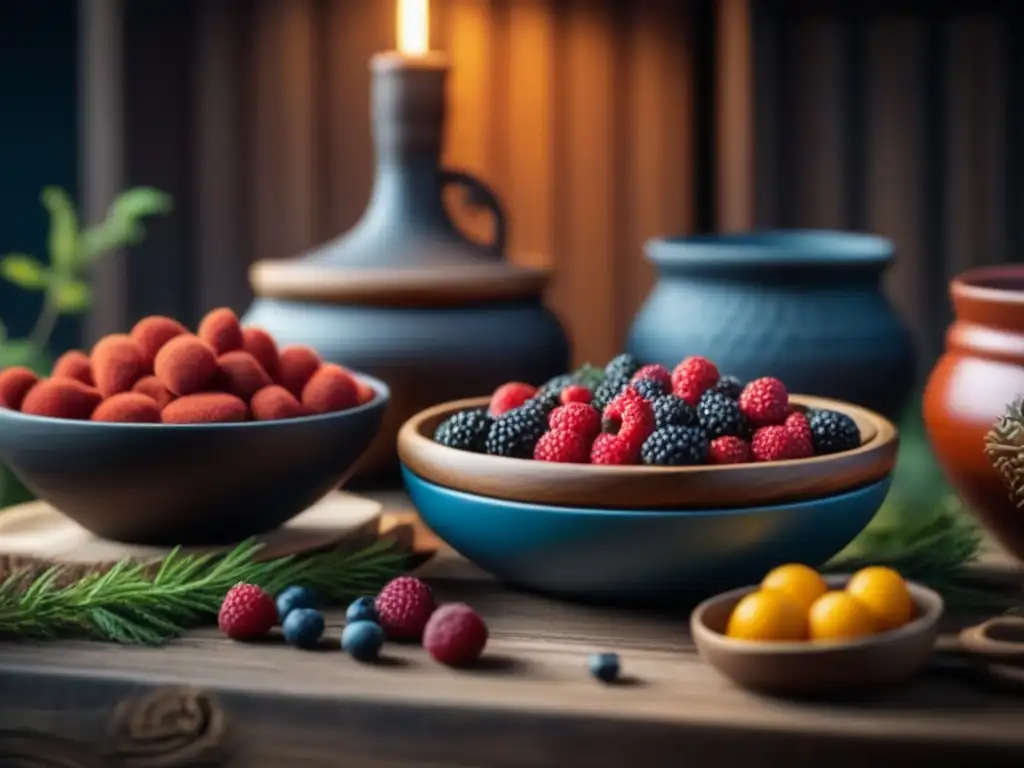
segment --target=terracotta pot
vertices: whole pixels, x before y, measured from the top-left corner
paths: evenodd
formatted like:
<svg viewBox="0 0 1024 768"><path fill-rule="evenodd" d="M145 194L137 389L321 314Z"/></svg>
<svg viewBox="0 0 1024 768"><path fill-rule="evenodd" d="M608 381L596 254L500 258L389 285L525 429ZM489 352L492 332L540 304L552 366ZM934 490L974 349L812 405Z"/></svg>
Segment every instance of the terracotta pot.
<svg viewBox="0 0 1024 768"><path fill-rule="evenodd" d="M924 419L931 443L948 478L962 498L1000 543L1019 559L1024 560L1024 511L1016 507L984 452L984 436L1005 411L1006 405L1024 393L1024 264L970 270L953 279L949 287L956 318L946 335L946 351L933 369L924 396Z"/></svg>

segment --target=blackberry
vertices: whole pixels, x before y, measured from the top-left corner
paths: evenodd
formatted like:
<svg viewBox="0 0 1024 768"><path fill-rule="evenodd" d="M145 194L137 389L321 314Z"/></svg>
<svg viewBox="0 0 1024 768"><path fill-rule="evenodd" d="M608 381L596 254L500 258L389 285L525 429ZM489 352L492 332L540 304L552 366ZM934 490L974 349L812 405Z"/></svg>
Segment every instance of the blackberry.
<svg viewBox="0 0 1024 768"><path fill-rule="evenodd" d="M605 376L625 375L628 379L643 366L632 356L628 354L622 354L609 361L605 367Z"/></svg>
<svg viewBox="0 0 1024 768"><path fill-rule="evenodd" d="M488 454L512 458L531 459L537 442L547 429L547 415L544 409L531 400L520 407L509 411L494 419L486 438L485 449Z"/></svg>
<svg viewBox="0 0 1024 768"><path fill-rule="evenodd" d="M548 394L554 394L557 398L565 388L576 383L576 375L571 373L557 376L551 379L541 386L537 395Z"/></svg>
<svg viewBox="0 0 1024 768"><path fill-rule="evenodd" d="M662 466L686 466L704 464L707 459L709 448L708 436L698 427L667 426L658 429L649 436L642 446L641 457L644 464Z"/></svg>
<svg viewBox="0 0 1024 768"><path fill-rule="evenodd" d="M460 450L481 453L485 451L487 437L493 421L487 414L485 410L465 410L457 413L450 417L439 425L434 434L434 440L443 445Z"/></svg>
<svg viewBox="0 0 1024 768"><path fill-rule="evenodd" d="M719 392L709 390L702 395L696 410L698 419L701 426L711 439L726 436L733 436L742 437L749 432L747 421L741 412L738 403L734 400Z"/></svg>
<svg viewBox="0 0 1024 768"><path fill-rule="evenodd" d="M722 376L712 388L712 390L721 394L732 400L738 400L745 386L743 382L737 377L729 375L730 376Z"/></svg>
<svg viewBox="0 0 1024 768"><path fill-rule="evenodd" d="M698 425L698 419L695 409L679 397L669 394L658 398L652 403L657 429L670 426L689 427Z"/></svg>
<svg viewBox="0 0 1024 768"><path fill-rule="evenodd" d="M666 387L660 382L649 379L642 379L634 382L630 385L638 394L646 400L652 401L666 394Z"/></svg>
<svg viewBox="0 0 1024 768"><path fill-rule="evenodd" d="M846 415L838 412L822 409L815 409L808 412L807 416L810 426L815 453L819 455L837 453L854 449L860 445L861 437L859 429L853 419Z"/></svg>
<svg viewBox="0 0 1024 768"><path fill-rule="evenodd" d="M537 393L534 397L527 401L524 405L531 405L541 409L547 414L560 405L560 397L561 389L557 392L551 391L542 391Z"/></svg>
<svg viewBox="0 0 1024 768"><path fill-rule="evenodd" d="M606 406L616 397L624 391L629 384L631 373L614 372L616 373L606 374L605 378L592 392L592 405L599 411L603 411Z"/></svg>

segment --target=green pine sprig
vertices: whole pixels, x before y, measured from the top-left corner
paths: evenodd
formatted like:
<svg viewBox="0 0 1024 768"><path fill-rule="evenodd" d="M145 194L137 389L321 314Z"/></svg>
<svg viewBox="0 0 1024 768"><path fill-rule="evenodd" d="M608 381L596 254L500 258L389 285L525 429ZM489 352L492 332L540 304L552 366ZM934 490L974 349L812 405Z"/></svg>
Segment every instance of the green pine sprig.
<svg viewBox="0 0 1024 768"><path fill-rule="evenodd" d="M0 634L29 639L58 639L79 638L138 645L160 645L214 618L226 591L239 582L255 583L273 595L291 584L311 588L327 602L338 603L375 591L404 570L407 554L395 550L391 542L381 541L354 553L331 551L266 560L255 557L263 546L250 539L226 554L189 555L174 550L156 566L124 558L104 573L92 573L70 583L62 584L65 567L53 566L26 585L24 574L11 573L0 586Z"/></svg>

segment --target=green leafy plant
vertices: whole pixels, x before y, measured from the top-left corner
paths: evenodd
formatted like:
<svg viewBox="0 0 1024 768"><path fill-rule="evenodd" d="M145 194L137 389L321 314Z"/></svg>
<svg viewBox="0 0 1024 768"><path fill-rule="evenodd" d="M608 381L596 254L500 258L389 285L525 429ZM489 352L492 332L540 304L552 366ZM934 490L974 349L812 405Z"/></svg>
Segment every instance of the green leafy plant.
<svg viewBox="0 0 1024 768"><path fill-rule="evenodd" d="M391 542L383 539L357 552L330 550L305 555L262 560L258 557L262 546L250 539L226 554L188 555L175 550L155 565L124 558L104 572L93 572L79 578L69 573L71 566L14 570L0 584L0 633L9 636L41 640L78 638L137 645L160 645L214 619L225 594L237 582L254 583L273 594L292 584L310 588L326 601L335 604L378 591L381 586L404 571L409 558Z"/></svg>
<svg viewBox="0 0 1024 768"><path fill-rule="evenodd" d="M92 304L92 292L87 279L89 270L106 255L121 248L140 243L146 234L141 220L149 216L168 213L172 208L172 201L166 194L148 187L133 188L115 198L102 222L95 226L81 227L75 207L66 191L57 187L48 187L42 191L41 200L50 217L47 247L49 258L48 263L26 253L9 253L0 260L0 276L23 290L42 293L42 308L28 336L23 339L10 339L4 326L0 322L0 368L22 364L37 370L48 368L46 348L61 315L80 315Z"/></svg>

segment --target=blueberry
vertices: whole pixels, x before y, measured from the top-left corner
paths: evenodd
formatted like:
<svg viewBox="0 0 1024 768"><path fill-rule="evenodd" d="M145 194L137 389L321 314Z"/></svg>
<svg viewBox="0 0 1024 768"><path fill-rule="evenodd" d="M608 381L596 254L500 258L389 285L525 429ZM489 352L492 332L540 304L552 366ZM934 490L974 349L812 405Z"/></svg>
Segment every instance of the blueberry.
<svg viewBox="0 0 1024 768"><path fill-rule="evenodd" d="M346 623L352 623L362 621L366 621L377 623L378 618L375 606L375 599L372 597L361 597L350 604L346 612Z"/></svg>
<svg viewBox="0 0 1024 768"><path fill-rule="evenodd" d="M308 609L314 609L318 607L318 602L314 593L307 588L299 586L292 586L285 589L277 595L276 600L279 621L283 622L291 611L301 608Z"/></svg>
<svg viewBox="0 0 1024 768"><path fill-rule="evenodd" d="M350 623L345 626L341 639L342 649L356 660L363 662L372 662L377 659L384 641L384 633L379 625L370 621L363 620Z"/></svg>
<svg viewBox="0 0 1024 768"><path fill-rule="evenodd" d="M287 615L283 623L283 633L287 643L300 648L312 648L316 646L324 631L325 625L323 616L316 610L309 608L294 608Z"/></svg>
<svg viewBox="0 0 1024 768"><path fill-rule="evenodd" d="M618 679L620 671L620 662L618 654L612 653L595 653L590 656L588 662L590 673L599 680L606 683L611 683Z"/></svg>

